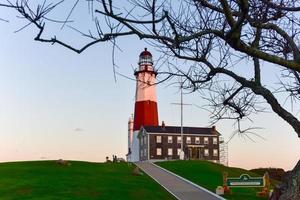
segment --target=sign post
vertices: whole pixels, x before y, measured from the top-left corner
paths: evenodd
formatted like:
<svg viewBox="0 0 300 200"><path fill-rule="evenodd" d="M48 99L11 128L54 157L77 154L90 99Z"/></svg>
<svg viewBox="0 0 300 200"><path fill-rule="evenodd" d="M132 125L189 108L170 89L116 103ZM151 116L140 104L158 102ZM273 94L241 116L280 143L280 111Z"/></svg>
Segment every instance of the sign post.
<svg viewBox="0 0 300 200"><path fill-rule="evenodd" d="M270 181L268 173L266 172L263 177L251 177L251 176L247 174L243 174L239 176L241 177L228 177L228 173L224 171L223 176L223 184L224 192L226 193L230 193L230 188L233 187L263 187L263 189L262 191L257 193L258 196L268 196L270 191Z"/></svg>

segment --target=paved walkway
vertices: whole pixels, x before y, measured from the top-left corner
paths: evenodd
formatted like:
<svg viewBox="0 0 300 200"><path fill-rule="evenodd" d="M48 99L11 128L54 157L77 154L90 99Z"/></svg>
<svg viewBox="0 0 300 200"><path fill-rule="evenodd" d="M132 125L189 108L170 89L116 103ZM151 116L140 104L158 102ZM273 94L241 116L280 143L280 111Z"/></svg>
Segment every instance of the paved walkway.
<svg viewBox="0 0 300 200"><path fill-rule="evenodd" d="M172 173L152 163L146 162L139 162L135 164L161 185L178 199L183 200L216 200L225 199L221 197L214 194L199 186L197 186L186 180Z"/></svg>

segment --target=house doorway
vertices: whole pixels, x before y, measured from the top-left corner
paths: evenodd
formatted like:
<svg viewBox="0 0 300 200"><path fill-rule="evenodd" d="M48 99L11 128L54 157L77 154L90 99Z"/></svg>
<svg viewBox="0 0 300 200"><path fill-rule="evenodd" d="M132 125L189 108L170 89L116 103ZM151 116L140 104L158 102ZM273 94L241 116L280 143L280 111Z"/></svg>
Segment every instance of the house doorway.
<svg viewBox="0 0 300 200"><path fill-rule="evenodd" d="M189 158L192 159L199 159L200 155L200 148L198 147L189 147Z"/></svg>
<svg viewBox="0 0 300 200"><path fill-rule="evenodd" d="M189 146L188 149L189 154L187 155L189 155L189 159L201 159L199 160L203 159L203 148L202 148L198 146Z"/></svg>

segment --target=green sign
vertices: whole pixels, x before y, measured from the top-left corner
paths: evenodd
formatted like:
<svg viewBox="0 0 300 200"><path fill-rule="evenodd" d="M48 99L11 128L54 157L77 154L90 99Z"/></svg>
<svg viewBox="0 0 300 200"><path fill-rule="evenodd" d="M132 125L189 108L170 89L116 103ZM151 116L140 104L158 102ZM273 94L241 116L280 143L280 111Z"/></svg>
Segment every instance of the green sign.
<svg viewBox="0 0 300 200"><path fill-rule="evenodd" d="M227 178L227 185L230 187L264 187L264 178L262 177L251 177L247 174L243 174L238 178Z"/></svg>

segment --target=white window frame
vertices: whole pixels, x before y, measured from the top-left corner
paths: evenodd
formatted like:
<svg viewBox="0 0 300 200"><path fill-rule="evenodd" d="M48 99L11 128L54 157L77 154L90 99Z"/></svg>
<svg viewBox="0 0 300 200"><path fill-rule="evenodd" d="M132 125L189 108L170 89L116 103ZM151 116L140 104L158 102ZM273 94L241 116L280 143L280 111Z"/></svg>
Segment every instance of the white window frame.
<svg viewBox="0 0 300 200"><path fill-rule="evenodd" d="M173 143L173 137L172 136L168 136L168 143L171 144Z"/></svg>
<svg viewBox="0 0 300 200"><path fill-rule="evenodd" d="M209 144L209 138L208 137L204 137L204 144Z"/></svg>
<svg viewBox="0 0 300 200"><path fill-rule="evenodd" d="M161 156L162 154L162 149L160 148L156 148L156 154L157 156Z"/></svg>
<svg viewBox="0 0 300 200"><path fill-rule="evenodd" d="M213 156L218 156L218 149L213 149Z"/></svg>
<svg viewBox="0 0 300 200"><path fill-rule="evenodd" d="M218 144L218 140L217 137L213 137L213 144Z"/></svg>
<svg viewBox="0 0 300 200"><path fill-rule="evenodd" d="M209 149L204 149L204 156L209 156Z"/></svg>
<svg viewBox="0 0 300 200"><path fill-rule="evenodd" d="M156 136L156 143L162 143L162 136Z"/></svg>
<svg viewBox="0 0 300 200"><path fill-rule="evenodd" d="M180 144L181 144L181 140L182 140L181 136L177 136L177 143Z"/></svg>
<svg viewBox="0 0 300 200"><path fill-rule="evenodd" d="M200 137L195 137L195 144L200 144Z"/></svg>
<svg viewBox="0 0 300 200"><path fill-rule="evenodd" d="M191 144L191 137L189 136L187 137L186 138L186 142L187 144Z"/></svg>
<svg viewBox="0 0 300 200"><path fill-rule="evenodd" d="M173 149L172 148L168 148L168 156L172 156L173 154Z"/></svg>

